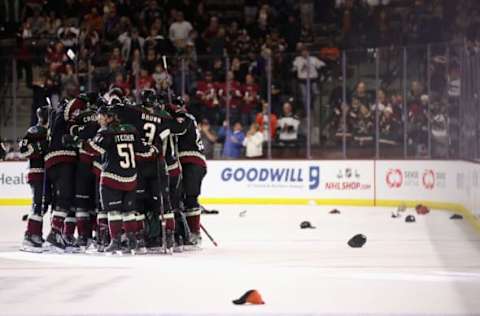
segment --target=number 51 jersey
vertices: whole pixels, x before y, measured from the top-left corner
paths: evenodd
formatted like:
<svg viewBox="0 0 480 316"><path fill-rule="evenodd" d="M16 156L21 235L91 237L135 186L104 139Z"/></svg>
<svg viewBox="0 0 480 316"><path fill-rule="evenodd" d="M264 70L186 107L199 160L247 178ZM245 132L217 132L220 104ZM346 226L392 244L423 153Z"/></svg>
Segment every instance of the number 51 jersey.
<svg viewBox="0 0 480 316"><path fill-rule="evenodd" d="M130 125L110 124L108 127L100 129L94 139L85 142L83 146L86 151L94 155L102 155L102 172L100 178L100 184L116 190L127 191L131 191L136 189L137 181L137 171L136 154L140 154L143 156L154 156L155 152L154 148L142 143L138 137L138 133L134 127Z"/></svg>

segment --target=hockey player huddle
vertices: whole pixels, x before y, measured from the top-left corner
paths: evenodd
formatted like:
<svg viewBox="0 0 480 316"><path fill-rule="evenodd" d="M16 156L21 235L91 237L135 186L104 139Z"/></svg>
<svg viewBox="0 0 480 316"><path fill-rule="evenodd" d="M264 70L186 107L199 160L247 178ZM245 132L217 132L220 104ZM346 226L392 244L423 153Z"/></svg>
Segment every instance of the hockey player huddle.
<svg viewBox="0 0 480 316"><path fill-rule="evenodd" d="M200 225L201 208L198 202L202 180L206 173L206 163L202 143L195 118L187 112L182 98L166 93L159 95L153 90L144 90L141 94L141 104L134 104L124 97L120 89L113 89L103 97L94 93L84 94L72 99L64 99L56 109L41 108L37 110L38 124L29 128L21 143L21 153L29 162L28 181L33 191L33 203L21 250L36 252L51 250L62 252L113 253L146 253L150 250L169 253L198 248L201 242ZM50 207L52 211L50 232L44 240L42 236L43 216Z"/></svg>

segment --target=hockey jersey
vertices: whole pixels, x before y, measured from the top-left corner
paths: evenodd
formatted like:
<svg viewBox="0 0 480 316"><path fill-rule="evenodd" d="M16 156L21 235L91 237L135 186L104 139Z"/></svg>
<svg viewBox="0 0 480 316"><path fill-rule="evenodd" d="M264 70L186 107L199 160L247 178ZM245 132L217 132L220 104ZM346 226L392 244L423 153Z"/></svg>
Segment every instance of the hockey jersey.
<svg viewBox="0 0 480 316"><path fill-rule="evenodd" d="M20 143L20 154L23 159L28 159L29 163L29 167L27 175L27 183L39 182L43 181L44 173L44 157L48 147L47 142L47 128L40 125L36 125L29 128Z"/></svg>
<svg viewBox="0 0 480 316"><path fill-rule="evenodd" d="M52 116L49 121L49 147L48 152L45 157L45 168L49 168L60 163L72 163L76 161L76 152L74 149L66 147L63 141L64 135L70 134L70 129L76 117L82 111L86 109L86 104L83 100L76 98L63 101L56 110L52 114Z"/></svg>
<svg viewBox="0 0 480 316"><path fill-rule="evenodd" d="M74 118L73 124L70 128L70 134L75 137L77 137L81 140L93 139L96 135L100 127L97 121L97 113L92 109L88 109L83 111ZM94 160L94 156L85 151L84 149L80 148L78 154L79 152L79 160L84 163L91 164Z"/></svg>
<svg viewBox="0 0 480 316"><path fill-rule="evenodd" d="M148 144L154 146L158 149L159 153L157 158L163 159L166 152L166 142L169 135L174 134L180 134L186 131L191 121L189 121L179 117L172 117L168 112L153 108L123 106L118 108L116 112L121 122L133 125L139 133L141 138ZM138 156L139 161L147 160L147 161L152 159L152 157L147 158L142 155Z"/></svg>
<svg viewBox="0 0 480 316"><path fill-rule="evenodd" d="M185 119L190 122L186 131L178 137L178 154L181 165L190 163L199 165L206 168L206 159L204 153L204 147L199 129L198 128L196 120L194 116L189 113L185 114Z"/></svg>
<svg viewBox="0 0 480 316"><path fill-rule="evenodd" d="M105 128L101 128L93 140L87 140L82 146L84 150L93 155L102 155L102 170L100 178L100 184L117 190L128 191L135 190L137 182L137 166L136 155L141 154L147 157L155 155L154 148L141 142L137 131L133 126L124 124L123 125L114 123Z"/></svg>

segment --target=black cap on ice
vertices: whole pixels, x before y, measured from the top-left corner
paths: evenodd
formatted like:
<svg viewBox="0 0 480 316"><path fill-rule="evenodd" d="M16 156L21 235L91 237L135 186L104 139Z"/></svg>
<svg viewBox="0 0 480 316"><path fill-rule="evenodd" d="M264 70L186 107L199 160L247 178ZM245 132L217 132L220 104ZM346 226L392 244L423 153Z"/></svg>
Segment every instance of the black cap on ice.
<svg viewBox="0 0 480 316"><path fill-rule="evenodd" d="M405 222L409 223L414 222L416 221L415 216L411 215L409 215L405 218Z"/></svg>
<svg viewBox="0 0 480 316"><path fill-rule="evenodd" d="M367 239L368 238L364 235L362 234L358 234L354 236L348 241L348 245L353 248L360 248L366 243Z"/></svg>
<svg viewBox="0 0 480 316"><path fill-rule="evenodd" d="M300 228L302 229L306 229L308 228L313 229L316 227L312 226L312 224L308 221L303 221L302 223L301 221Z"/></svg>

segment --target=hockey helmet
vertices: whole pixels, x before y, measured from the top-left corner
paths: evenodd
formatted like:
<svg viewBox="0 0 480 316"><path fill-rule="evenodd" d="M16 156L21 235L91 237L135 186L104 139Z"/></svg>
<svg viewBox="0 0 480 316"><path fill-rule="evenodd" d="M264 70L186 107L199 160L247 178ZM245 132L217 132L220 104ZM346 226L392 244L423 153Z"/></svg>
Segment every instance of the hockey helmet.
<svg viewBox="0 0 480 316"><path fill-rule="evenodd" d="M44 123L48 123L49 111L48 107L44 106L37 108L36 113L38 120Z"/></svg>
<svg viewBox="0 0 480 316"><path fill-rule="evenodd" d="M145 107L153 107L157 101L157 99L155 91L152 89L146 89L141 92L141 98L142 102Z"/></svg>

